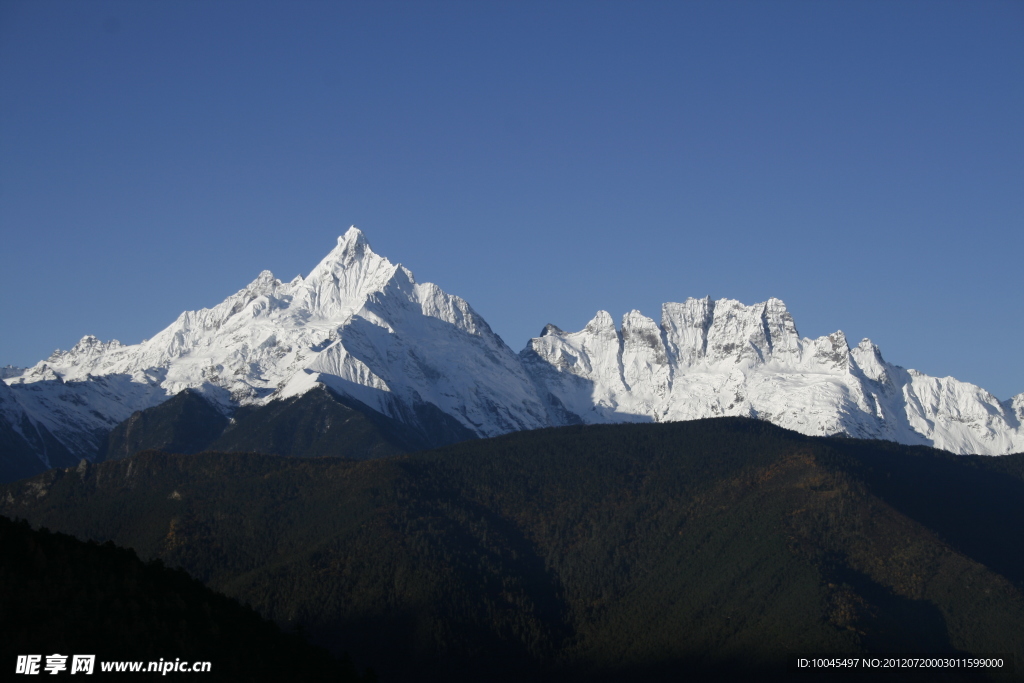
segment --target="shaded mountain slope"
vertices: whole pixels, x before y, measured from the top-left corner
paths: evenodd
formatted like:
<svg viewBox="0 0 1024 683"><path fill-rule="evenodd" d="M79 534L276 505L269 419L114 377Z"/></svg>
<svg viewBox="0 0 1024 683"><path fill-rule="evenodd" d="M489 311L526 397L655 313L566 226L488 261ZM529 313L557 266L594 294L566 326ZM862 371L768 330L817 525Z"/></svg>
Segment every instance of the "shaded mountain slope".
<svg viewBox="0 0 1024 683"><path fill-rule="evenodd" d="M143 453L130 459L55 471L0 488L0 510L86 538L107 539L178 566L283 624L302 624L317 642L357 653L356 662L395 680L637 677L678 680L681 675L781 676L787 652L1014 653L1020 658L1024 600L1014 544L1024 519L1021 454L992 460L874 442L806 437L754 420L729 418L669 424L572 427L523 432L424 453L362 462L213 453L190 456ZM951 494L971 503L944 517L939 501ZM926 680L973 680L955 672L944 679L931 670ZM987 529L978 539L963 533L968 527Z"/></svg>
<svg viewBox="0 0 1024 683"><path fill-rule="evenodd" d="M427 404L417 405L418 421L408 423L389 418L354 399L339 395L323 386L317 386L304 394L263 405L242 406L229 420L197 392L186 390L162 404L135 413L111 432L97 460L126 458L145 449L187 454L209 450L231 452L259 452L276 455L314 457L330 456L364 459L395 455L474 438L473 434L451 418Z"/></svg>
<svg viewBox="0 0 1024 683"><path fill-rule="evenodd" d="M198 393L190 389L186 389L158 406L135 412L111 431L96 460L124 458L143 450L161 450L177 453L195 453L206 449L229 425L229 420Z"/></svg>
<svg viewBox="0 0 1024 683"><path fill-rule="evenodd" d="M74 455L43 425L32 421L18 403L15 394L4 382L0 380L0 481L12 481L34 475L50 467L62 467L76 462Z"/></svg>

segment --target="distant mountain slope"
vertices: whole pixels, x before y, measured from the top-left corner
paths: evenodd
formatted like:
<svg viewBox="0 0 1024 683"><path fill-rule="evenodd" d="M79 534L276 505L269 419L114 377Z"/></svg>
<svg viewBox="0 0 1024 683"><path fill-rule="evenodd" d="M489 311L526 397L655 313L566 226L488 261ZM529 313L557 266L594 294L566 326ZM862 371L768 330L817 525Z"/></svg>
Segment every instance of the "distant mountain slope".
<svg viewBox="0 0 1024 683"><path fill-rule="evenodd" d="M308 276L283 283L267 271L213 308L185 312L151 339L129 346L85 336L71 351L59 351L29 369L5 368L0 403L0 476L7 481L25 473L102 456L112 431L119 428L115 452L164 437L145 435L145 423L132 424L135 442L120 437L133 414L158 406L187 389L201 395L229 419L241 408L291 400L315 387L325 387L421 434L432 434L439 419L445 425L433 447L449 442L455 432L483 437L565 424L681 420L728 415L755 417L811 435L840 434L932 445L958 453L1004 454L1024 450L1024 394L1002 402L981 388L949 378L934 378L888 363L868 339L851 349L841 331L818 339L801 338L784 304L775 298L749 307L732 300L693 300L664 304L660 323L632 310L618 328L603 310L580 332L566 333L551 325L520 354L514 354L467 302L429 283L417 283L409 270L372 252L363 234L353 226Z"/></svg>
<svg viewBox="0 0 1024 683"><path fill-rule="evenodd" d="M303 623L313 638L329 647L351 647L359 666L373 666L385 680L492 680L617 678L671 680L704 674L716 681L724 672L759 680L782 673L786 652L1015 653L1020 662L1024 614L1024 551L1016 540L1024 523L1024 454L993 459L876 442L805 437L753 419L727 418L656 425L599 425L540 430L463 443L432 452L359 462L233 454L171 455L145 452L128 459L48 473L0 488L0 511L86 538L109 539L178 566L284 624ZM962 680L929 671L924 680Z"/></svg>

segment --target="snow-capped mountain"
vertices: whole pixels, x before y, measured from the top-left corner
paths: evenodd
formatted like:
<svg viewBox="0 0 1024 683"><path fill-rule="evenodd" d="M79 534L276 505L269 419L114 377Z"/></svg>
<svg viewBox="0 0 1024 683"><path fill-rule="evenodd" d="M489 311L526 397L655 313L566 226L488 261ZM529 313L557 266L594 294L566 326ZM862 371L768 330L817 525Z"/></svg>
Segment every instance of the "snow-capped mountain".
<svg viewBox="0 0 1024 683"><path fill-rule="evenodd" d="M441 412L478 437L568 423L681 420L722 415L750 415L811 435L839 433L938 446L955 452L997 454L1024 450L1024 393L1002 403L982 389L950 378L936 379L887 363L868 339L851 349L841 331L815 340L800 338L785 305L776 298L750 307L728 299L664 304L660 324L636 311L626 314L619 329L603 310L580 332L566 333L550 325L519 354L514 354L465 301L429 283L417 283L410 271L374 253L359 230L352 227L308 276L283 283L265 270L252 283L213 308L186 312L155 337L133 346L88 337L28 369L5 368L0 397L0 450L32 450L43 466L58 466L81 457L94 458L111 430L135 412L156 406L185 389L194 389L228 417L241 406L263 405L296 397L323 385L405 425L424 421Z"/></svg>
<svg viewBox="0 0 1024 683"><path fill-rule="evenodd" d="M417 405L432 404L474 433L483 436L546 426L551 421L519 359L465 301L429 283L416 283L410 271L372 252L360 230L353 227L338 239L337 245L307 276L284 283L265 270L252 283L213 308L182 313L174 323L150 339L132 347L85 336L72 350L58 353L6 381L32 422L43 425L75 454L90 458L110 429L137 411L156 405L187 388L195 389L228 414L238 406L294 397L321 383L401 422L415 420Z"/></svg>
<svg viewBox="0 0 1024 683"><path fill-rule="evenodd" d="M664 303L660 324L634 310L624 316L619 330L608 313L602 310L580 332L566 333L549 324L541 337L531 340L521 356L540 387L586 423L647 420L672 421L731 415L755 417L809 435L846 434L853 437L886 439L909 444L927 444L957 453L1002 454L1024 450L1024 433L1021 429L1023 394L1003 403L980 387L950 378L935 378L885 362L878 347L867 338L851 349L842 331L816 339L801 338L783 302L775 298L749 307L735 300L690 299L682 303Z"/></svg>

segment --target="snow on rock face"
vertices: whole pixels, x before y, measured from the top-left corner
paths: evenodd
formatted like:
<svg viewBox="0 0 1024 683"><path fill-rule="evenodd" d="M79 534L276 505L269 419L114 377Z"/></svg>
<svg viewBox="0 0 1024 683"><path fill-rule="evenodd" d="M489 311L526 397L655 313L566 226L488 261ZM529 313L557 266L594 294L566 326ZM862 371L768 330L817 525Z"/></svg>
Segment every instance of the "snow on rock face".
<svg viewBox="0 0 1024 683"><path fill-rule="evenodd" d="M11 365L7 365L0 368L0 380L4 380L10 378L14 378L20 376L24 372L25 368L22 368Z"/></svg>
<svg viewBox="0 0 1024 683"><path fill-rule="evenodd" d="M907 415L916 431L926 434L936 447L960 453L1006 453L1024 450L1024 441L1018 419L1006 410L995 397L980 387L951 378L935 378L910 370L910 382L903 385L903 393L907 400ZM1010 431L1011 426L1017 426L1015 430Z"/></svg>
<svg viewBox="0 0 1024 683"><path fill-rule="evenodd" d="M1015 396L1006 403L1008 403L1007 407L1016 417L1019 421L1024 422L1024 392Z"/></svg>
<svg viewBox="0 0 1024 683"><path fill-rule="evenodd" d="M671 381L666 346L659 326L654 320L642 315L639 311L633 310L624 316L622 324L622 352L621 356L623 387L635 395L637 402L646 408L644 412L649 414L655 406L668 392Z"/></svg>
<svg viewBox="0 0 1024 683"><path fill-rule="evenodd" d="M661 326L635 310L625 315L618 334L603 310L580 332L566 333L549 324L542 336L531 340L521 355L541 392L581 422L684 420L727 415L754 416L809 435L845 434L856 437L889 439L910 444L929 444L959 453L1001 454L1024 450L1024 434L1020 426L1024 400L1020 395L1004 405L980 388L950 378L936 379L886 363L877 347L867 339L851 350L842 331L816 339L800 338L791 315L778 298L751 307L734 300L691 299L663 305Z"/></svg>

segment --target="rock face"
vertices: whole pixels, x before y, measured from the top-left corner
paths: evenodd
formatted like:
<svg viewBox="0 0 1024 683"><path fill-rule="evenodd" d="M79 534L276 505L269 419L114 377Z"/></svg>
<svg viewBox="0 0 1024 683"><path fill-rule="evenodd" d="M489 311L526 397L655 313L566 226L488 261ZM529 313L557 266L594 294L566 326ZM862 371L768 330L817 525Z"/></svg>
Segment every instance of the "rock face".
<svg viewBox="0 0 1024 683"><path fill-rule="evenodd" d="M978 387L949 378L936 379L887 363L868 339L851 349L841 331L815 340L800 338L785 305L776 298L750 307L733 300L692 299L663 305L661 323L632 310L618 328L603 310L581 331L567 334L551 324L517 356L466 302L429 283L417 283L410 271L374 253L359 230L352 227L308 276L283 283L265 270L252 283L213 308L186 312L153 338L132 346L85 337L70 351L59 351L29 369L5 368L0 397L0 462L17 460L20 475L28 457L35 470L98 457L113 428L189 388L228 417L242 406L259 406L294 398L322 385L422 434L433 433L440 415L448 425L443 432L492 436L512 431L573 423L683 420L720 415L754 416L808 434L843 434L936 446L960 453L1000 454L1024 450L1024 393L1002 403Z"/></svg>

